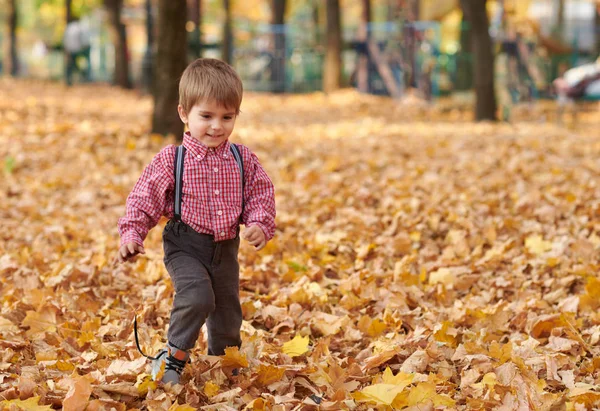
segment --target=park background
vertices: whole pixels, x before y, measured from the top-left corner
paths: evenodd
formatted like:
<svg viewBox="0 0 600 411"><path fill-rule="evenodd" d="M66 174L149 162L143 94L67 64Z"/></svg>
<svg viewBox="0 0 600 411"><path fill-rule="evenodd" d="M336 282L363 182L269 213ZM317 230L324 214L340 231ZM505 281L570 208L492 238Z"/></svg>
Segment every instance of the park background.
<svg viewBox="0 0 600 411"><path fill-rule="evenodd" d="M267 1L1 0L0 161L2 168L0 211L0 403L4 409L341 410L437 409L584 410L600 406L600 284L598 262L600 246L600 143L598 102L591 96L561 101L551 83L568 69L596 61L599 48L598 3L582 0L464 1ZM176 116L178 76L187 62L200 55L227 59L240 73L247 89L232 140L250 146L275 182L278 212L276 237L259 254L244 244L240 249L243 346L222 357L207 356L205 338L200 338L179 387L161 387L149 379L146 359L138 354L133 336L133 317L137 315L142 346L150 355L163 348L173 289L162 262L161 221L144 242L148 253L127 266L112 264L119 242L115 223L124 211L124 200L144 167L161 148L181 138L182 125ZM67 22L76 18L90 28L90 76L79 70L67 86L63 36ZM84 55L76 57L83 68L88 60Z"/></svg>

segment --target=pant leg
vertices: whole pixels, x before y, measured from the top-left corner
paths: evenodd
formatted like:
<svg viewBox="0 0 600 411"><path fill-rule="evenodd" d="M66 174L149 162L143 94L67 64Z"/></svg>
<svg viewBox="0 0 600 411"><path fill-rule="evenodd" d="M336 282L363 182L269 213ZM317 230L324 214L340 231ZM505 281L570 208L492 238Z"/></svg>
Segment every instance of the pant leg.
<svg viewBox="0 0 600 411"><path fill-rule="evenodd" d="M215 253L211 267L215 300L215 310L211 312L207 320L209 355L223 355L226 347L241 347L240 331L242 322L242 313L239 296L239 267L238 258L239 238L216 243Z"/></svg>
<svg viewBox="0 0 600 411"><path fill-rule="evenodd" d="M209 265L212 258L213 250L212 241L202 244L194 233L181 223L169 223L163 234L163 242L165 254L165 264L174 285L175 292L168 333L168 341L179 349L188 350L194 347L198 338L201 328L209 314L215 309L215 296L213 291L212 282L207 265Z"/></svg>

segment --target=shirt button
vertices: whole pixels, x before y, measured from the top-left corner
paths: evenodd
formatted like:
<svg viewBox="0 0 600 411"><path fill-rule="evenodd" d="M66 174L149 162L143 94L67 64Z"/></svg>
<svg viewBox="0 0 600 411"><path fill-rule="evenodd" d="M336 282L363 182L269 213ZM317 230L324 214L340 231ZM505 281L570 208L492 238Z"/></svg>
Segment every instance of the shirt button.
<svg viewBox="0 0 600 411"><path fill-rule="evenodd" d="M201 155L197 155L197 158L200 159L201 157Z"/></svg>
<svg viewBox="0 0 600 411"><path fill-rule="evenodd" d="M219 170L218 169L218 168L215 167L213 170L216 174Z"/></svg>
<svg viewBox="0 0 600 411"><path fill-rule="evenodd" d="M216 213L220 216L223 214L223 211L220 210Z"/></svg>
<svg viewBox="0 0 600 411"><path fill-rule="evenodd" d="M215 195L219 195L220 191L218 189L214 191Z"/></svg>
<svg viewBox="0 0 600 411"><path fill-rule="evenodd" d="M221 232L220 235L223 236L225 235L225 232Z"/></svg>

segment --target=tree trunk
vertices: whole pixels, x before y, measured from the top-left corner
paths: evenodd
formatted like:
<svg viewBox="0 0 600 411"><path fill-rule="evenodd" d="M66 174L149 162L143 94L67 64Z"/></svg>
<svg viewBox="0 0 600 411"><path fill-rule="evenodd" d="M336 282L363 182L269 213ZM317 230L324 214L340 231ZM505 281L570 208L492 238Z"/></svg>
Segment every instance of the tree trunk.
<svg viewBox="0 0 600 411"><path fill-rule="evenodd" d="M225 19L223 27L222 44L222 60L228 63L228 64L232 64L233 56L233 37L232 28L231 5L231 0L223 0L224 9L225 13Z"/></svg>
<svg viewBox="0 0 600 411"><path fill-rule="evenodd" d="M323 80L323 88L325 92L330 92L339 89L341 85L341 74L342 70L341 59L342 35L341 31L340 0L327 0L326 5L326 30L327 42Z"/></svg>
<svg viewBox="0 0 600 411"><path fill-rule="evenodd" d="M558 4L558 7L556 20L554 23L554 28L553 30L555 38L559 40L563 40L564 36L565 11L565 0L557 0Z"/></svg>
<svg viewBox="0 0 600 411"><path fill-rule="evenodd" d="M65 0L65 14L66 22L67 24L71 22L73 20L72 9L72 0Z"/></svg>
<svg viewBox="0 0 600 411"><path fill-rule="evenodd" d="M154 27L152 5L152 0L145 0L146 24L146 49L142 61L142 88L147 93L151 93L152 91L153 68L154 60Z"/></svg>
<svg viewBox="0 0 600 411"><path fill-rule="evenodd" d="M413 88L418 88L418 78L417 57L418 39L417 41L418 32L415 24L418 20L419 16L419 11L420 5L418 0L409 0L407 6L407 25L404 31L405 37L404 41L407 52L407 59L408 71L407 86Z"/></svg>
<svg viewBox="0 0 600 411"><path fill-rule="evenodd" d="M7 12L8 22L8 48L5 54L9 56L5 60L7 63L4 71L12 76L16 76L18 74L19 66L17 51L16 29L17 25L17 9L16 0L8 0L8 8Z"/></svg>
<svg viewBox="0 0 600 411"><path fill-rule="evenodd" d="M201 17L202 11L202 4L201 0L188 0L188 15L189 21L194 22L194 28L192 32L192 54L194 58L200 58L202 54L202 46L201 29L202 21Z"/></svg>
<svg viewBox="0 0 600 411"><path fill-rule="evenodd" d="M595 20L596 34L595 39L596 51L596 55L600 55L600 1L597 1L596 4Z"/></svg>
<svg viewBox="0 0 600 411"><path fill-rule="evenodd" d="M369 66L368 49L367 44L370 37L368 26L371 20L371 4L370 0L362 0L362 6L361 19L357 35L357 39L362 44L360 48L357 66L357 84L358 90L365 93L369 92Z"/></svg>
<svg viewBox="0 0 600 411"><path fill-rule="evenodd" d="M159 0L157 28L158 28L157 45L157 53L155 65L154 106L152 125L152 132L165 135L172 134L180 141L183 137L184 127L177 112L178 98L178 81L187 65L187 51L186 43L187 33L185 28L186 16L186 0Z"/></svg>
<svg viewBox="0 0 600 411"><path fill-rule="evenodd" d="M463 91L472 89L473 84L473 64L472 41L472 27L470 22L467 17L467 14L463 13L460 36L460 50L457 54L457 75L455 89Z"/></svg>
<svg viewBox="0 0 600 411"><path fill-rule="evenodd" d="M110 26L109 30L111 39L115 50L115 66L113 82L114 84L123 88L131 88L131 84L129 76L129 69L128 54L126 30L125 26L121 21L121 13L123 4L123 0L103 0L108 12Z"/></svg>
<svg viewBox="0 0 600 411"><path fill-rule="evenodd" d="M472 44L474 59L474 80L476 97L475 108L475 117L477 121L484 120L496 120L496 103L494 85L494 57L492 43L489 33L489 22L486 9L486 1L478 0L460 0L461 5L463 12L472 25Z"/></svg>
<svg viewBox="0 0 600 411"><path fill-rule="evenodd" d="M274 42L273 56L270 65L270 72L272 87L272 92L281 93L285 91L285 67L286 55L285 32L285 20L286 0L272 0L272 19Z"/></svg>

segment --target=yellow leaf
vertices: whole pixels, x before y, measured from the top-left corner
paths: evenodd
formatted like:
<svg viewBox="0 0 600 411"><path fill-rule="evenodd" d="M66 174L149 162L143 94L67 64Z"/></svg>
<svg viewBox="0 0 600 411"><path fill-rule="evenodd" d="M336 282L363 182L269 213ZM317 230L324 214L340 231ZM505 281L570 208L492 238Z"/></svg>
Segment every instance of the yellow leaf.
<svg viewBox="0 0 600 411"><path fill-rule="evenodd" d="M14 408L24 411L52 411L52 407L45 405L39 405L40 396L36 396L26 399L28 400L21 400L17 399L11 400L7 400L0 402L0 405L3 405L2 409L16 409Z"/></svg>
<svg viewBox="0 0 600 411"><path fill-rule="evenodd" d="M265 401L261 398L256 398L258 399L255 399L249 403L248 403L244 409L244 411L267 411L266 405Z"/></svg>
<svg viewBox="0 0 600 411"><path fill-rule="evenodd" d="M308 336L303 337L297 334L292 340L287 342L283 344L283 352L291 357L300 356L308 351L309 340Z"/></svg>
<svg viewBox="0 0 600 411"><path fill-rule="evenodd" d="M136 385L135 385L137 389L140 396L145 396L149 390L155 390L157 387L157 382L153 380L151 376L147 374L140 374L137 379Z"/></svg>
<svg viewBox="0 0 600 411"><path fill-rule="evenodd" d="M456 338L452 334L453 332L456 336L456 330L452 327L452 323L448 321L445 321L440 324L436 325L435 330L434 337L436 341L446 343L453 348L457 346L457 342ZM452 328L453 331L449 331Z"/></svg>
<svg viewBox="0 0 600 411"><path fill-rule="evenodd" d="M88 404L89 399L92 392L91 384L88 378L84 377L78 377L75 382L71 387L65 397L63 401L63 411L84 411Z"/></svg>
<svg viewBox="0 0 600 411"><path fill-rule="evenodd" d="M419 384L410 391L407 400L407 405L412 406L420 404L427 401L431 401L435 407L442 406L442 405L447 407L454 406L455 402L450 397L436 393L436 385L429 382L424 382Z"/></svg>
<svg viewBox="0 0 600 411"><path fill-rule="evenodd" d="M55 311L51 309L46 309L39 312L31 311L27 311L26 316L22 322L22 326L27 326L31 328L27 331L27 335L30 336L37 333L44 332L56 332L56 323L57 325L56 315Z"/></svg>
<svg viewBox="0 0 600 411"><path fill-rule="evenodd" d="M380 335L385 331L387 327L385 323L380 319L374 319L371 323L367 330L367 334L371 337L376 337Z"/></svg>
<svg viewBox="0 0 600 411"><path fill-rule="evenodd" d="M394 376L390 368L387 366L382 376L383 383L396 385L405 387L411 384L414 378L414 374L410 374L401 372Z"/></svg>
<svg viewBox="0 0 600 411"><path fill-rule="evenodd" d="M443 267L431 273L429 277L429 284L441 283L448 287L454 284L456 277L448 268Z"/></svg>
<svg viewBox="0 0 600 411"><path fill-rule="evenodd" d="M203 390L206 395L210 398L216 395L219 391L219 385L216 384L211 381L208 381L205 385Z"/></svg>
<svg viewBox="0 0 600 411"><path fill-rule="evenodd" d="M266 365L260 364L258 371L258 382L262 385L266 386L275 382L281 380L281 379L285 373L285 369L276 366L270 365Z"/></svg>
<svg viewBox="0 0 600 411"><path fill-rule="evenodd" d="M35 353L36 362L47 361L52 361L57 359L58 355L56 351L41 351Z"/></svg>
<svg viewBox="0 0 600 411"><path fill-rule="evenodd" d="M225 350L225 355L221 357L221 366L226 367L230 366L233 367L248 367L248 362L245 354L241 354L238 347L227 347Z"/></svg>
<svg viewBox="0 0 600 411"><path fill-rule="evenodd" d="M402 392L405 387L406 386L393 384L382 384L375 384L367 387L357 393L352 394L357 401L374 402L379 405L386 405L390 406L398 394Z"/></svg>
<svg viewBox="0 0 600 411"><path fill-rule="evenodd" d="M539 235L532 235L527 237L525 241L525 245L529 251L534 254L539 255L544 253L552 249L552 243L543 240L543 238Z"/></svg>
<svg viewBox="0 0 600 411"><path fill-rule="evenodd" d="M75 369L75 366L71 363L67 361L62 360L58 360L54 365L56 368L57 369L61 371L71 371Z"/></svg>
<svg viewBox="0 0 600 411"><path fill-rule="evenodd" d="M177 404L174 404L169 407L168 411L194 411L197 409L189 405L185 404L181 405Z"/></svg>

